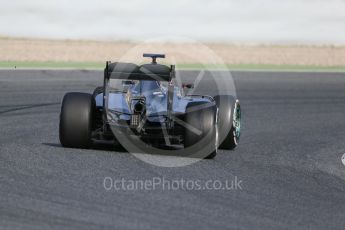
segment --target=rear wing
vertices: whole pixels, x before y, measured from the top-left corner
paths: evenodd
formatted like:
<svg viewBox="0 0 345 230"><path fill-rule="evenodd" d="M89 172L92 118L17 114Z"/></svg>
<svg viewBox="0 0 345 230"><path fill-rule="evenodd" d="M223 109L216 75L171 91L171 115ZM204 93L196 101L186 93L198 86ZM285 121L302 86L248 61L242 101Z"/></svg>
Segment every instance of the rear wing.
<svg viewBox="0 0 345 230"><path fill-rule="evenodd" d="M162 81L166 81L170 82L175 76L175 67L173 64L169 67L164 65L152 63L150 64L146 64L139 66L135 64L129 63L113 62L115 63L106 62L106 66L104 71L104 75L106 79L112 79L145 80Z"/></svg>
<svg viewBox="0 0 345 230"><path fill-rule="evenodd" d="M155 58L159 58L163 56L152 54L144 54L144 57L150 57L153 59L151 64L146 64L139 66L135 64L129 63L125 63L117 62L113 63L109 62L106 62L106 66L104 72L104 88L103 107L103 111L107 111L108 97L108 88L107 86L110 79L137 80L145 80L160 81L171 82L175 77L175 65L168 66L157 64ZM168 90L167 111L167 118L172 121L172 112L174 89L174 84L169 84ZM103 112L103 120L107 122L107 112ZM172 126L174 122L168 122L168 126ZM105 125L104 129L108 128Z"/></svg>

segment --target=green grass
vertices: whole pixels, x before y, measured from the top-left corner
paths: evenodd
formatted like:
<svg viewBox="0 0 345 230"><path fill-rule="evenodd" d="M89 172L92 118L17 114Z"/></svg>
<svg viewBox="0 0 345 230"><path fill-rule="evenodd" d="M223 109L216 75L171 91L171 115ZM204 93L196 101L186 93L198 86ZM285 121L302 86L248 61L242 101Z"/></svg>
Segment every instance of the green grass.
<svg viewBox="0 0 345 230"><path fill-rule="evenodd" d="M0 68L19 68L17 69L24 68L58 68L56 69L65 68L86 69L98 69L104 68L105 64L105 61L104 63L92 62L55 62L51 61L43 62L30 61L26 62L27 61L0 61Z"/></svg>
<svg viewBox="0 0 345 230"><path fill-rule="evenodd" d="M277 65L255 64L245 64L213 65L191 64L178 64L176 68L183 69L215 69L244 70L275 71L308 71L331 72L345 72L345 66L318 66L296 65ZM105 62L55 62L51 61L45 62L34 62L12 61L0 61L0 68L15 69L24 69L28 68L43 69L47 68L58 69L103 69L105 65Z"/></svg>
<svg viewBox="0 0 345 230"><path fill-rule="evenodd" d="M250 70L261 71L300 71L327 72L345 72L345 66L320 66L298 65L284 65L262 64L239 64L215 65L210 65L206 66L199 64L182 64L177 66L180 68L187 69L202 69L206 68L215 69L219 69L240 70L244 70L252 71Z"/></svg>

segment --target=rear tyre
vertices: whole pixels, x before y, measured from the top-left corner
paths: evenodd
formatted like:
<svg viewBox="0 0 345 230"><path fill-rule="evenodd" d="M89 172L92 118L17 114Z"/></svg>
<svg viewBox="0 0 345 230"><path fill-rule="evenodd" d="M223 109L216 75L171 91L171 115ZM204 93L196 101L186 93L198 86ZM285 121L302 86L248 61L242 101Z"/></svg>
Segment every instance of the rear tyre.
<svg viewBox="0 0 345 230"><path fill-rule="evenodd" d="M239 101L234 98L233 96L229 95L219 95L214 97L216 103L219 110L219 118L218 122L219 126L219 138L220 144L219 148L224 149L231 150L236 148L238 144L240 136L241 120L241 109Z"/></svg>
<svg viewBox="0 0 345 230"><path fill-rule="evenodd" d="M186 148L191 147L192 153L196 152L198 157L202 157L207 159L211 159L215 157L217 153L218 140L218 136L216 123L216 119L217 113L216 106L210 103L200 102L192 102L187 105L185 119L186 124L185 128L184 137L184 147Z"/></svg>
<svg viewBox="0 0 345 230"><path fill-rule="evenodd" d="M91 136L92 128L92 124L94 105L94 100L91 94L81 93L67 93L63 99L60 116L59 133L60 141L61 145L65 147L78 148L88 148L92 145Z"/></svg>

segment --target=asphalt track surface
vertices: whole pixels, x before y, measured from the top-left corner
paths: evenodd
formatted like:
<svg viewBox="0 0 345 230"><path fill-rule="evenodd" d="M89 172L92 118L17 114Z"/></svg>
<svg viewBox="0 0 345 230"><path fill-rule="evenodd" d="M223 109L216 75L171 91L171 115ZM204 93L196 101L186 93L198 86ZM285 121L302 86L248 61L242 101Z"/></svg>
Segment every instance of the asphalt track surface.
<svg viewBox="0 0 345 230"><path fill-rule="evenodd" d="M174 168L158 167L144 162L125 151L113 150L109 147L87 150L62 148L59 143L58 128L60 105L63 95L70 91L90 92L103 81L101 71L0 70L0 229L175 229L180 228L191 229L345 229L345 167L340 160L345 151L345 73L311 73L233 72L237 93L242 103L243 115L243 130L240 146L234 151L221 151L214 160L203 160L189 166ZM141 189L130 191L124 189L107 191L103 184L105 177L130 180L150 180L154 178L197 180L204 182L208 180L240 180L240 187L229 190L163 189L147 190ZM193 79L198 72L189 71L181 73L186 79ZM209 87L206 80L204 87Z"/></svg>

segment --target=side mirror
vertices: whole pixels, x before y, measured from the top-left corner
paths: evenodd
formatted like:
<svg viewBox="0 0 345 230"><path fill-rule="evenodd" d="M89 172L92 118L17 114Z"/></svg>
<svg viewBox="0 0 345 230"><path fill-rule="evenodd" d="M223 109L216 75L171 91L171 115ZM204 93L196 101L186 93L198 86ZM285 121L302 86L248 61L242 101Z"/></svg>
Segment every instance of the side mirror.
<svg viewBox="0 0 345 230"><path fill-rule="evenodd" d="M190 89L194 88L194 85L192 84L182 84L182 88Z"/></svg>

